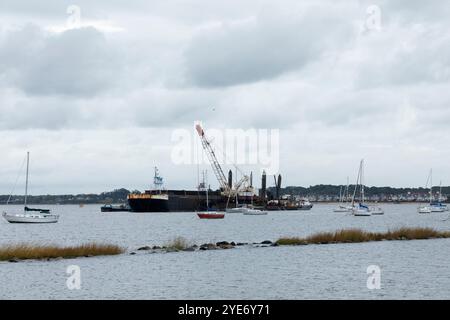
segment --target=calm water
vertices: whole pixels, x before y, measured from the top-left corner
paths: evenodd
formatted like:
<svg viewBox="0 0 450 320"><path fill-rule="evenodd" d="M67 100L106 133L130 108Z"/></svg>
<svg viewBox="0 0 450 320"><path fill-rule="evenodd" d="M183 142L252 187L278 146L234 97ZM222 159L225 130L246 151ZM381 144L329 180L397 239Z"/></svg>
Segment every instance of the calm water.
<svg viewBox="0 0 450 320"><path fill-rule="evenodd" d="M156 254L144 253L132 256L128 254L114 257L99 257L46 262L34 261L15 263L0 262L0 299L43 299L99 298L114 299L318 299L328 298L397 299L446 299L450 298L450 239L437 240L381 242L361 244L346 244L267 248L239 248L231 250ZM9 224L2 219L0 223L0 244L23 242L64 244L77 244L92 241L114 243L128 247L130 252L143 245L161 245L179 235L197 244L216 241L257 242L276 239L282 236L304 236L312 233L354 227L375 231L404 226L427 226L442 230L450 230L450 221L442 221L449 214L418 215L415 205L384 205L386 212L385 216L355 217L332 212L333 205L317 205L309 212L272 212L265 216L246 216L239 214L230 214L223 220L212 221L200 220L192 213L143 214L139 213L101 213L98 205L81 207L75 206L54 206L50 208L61 215L59 223L46 225L21 225ZM80 265L82 282L81 290L68 290L66 284L68 265ZM381 290L368 290L366 268L370 265L378 265L381 269ZM10 205L9 210L21 210Z"/></svg>

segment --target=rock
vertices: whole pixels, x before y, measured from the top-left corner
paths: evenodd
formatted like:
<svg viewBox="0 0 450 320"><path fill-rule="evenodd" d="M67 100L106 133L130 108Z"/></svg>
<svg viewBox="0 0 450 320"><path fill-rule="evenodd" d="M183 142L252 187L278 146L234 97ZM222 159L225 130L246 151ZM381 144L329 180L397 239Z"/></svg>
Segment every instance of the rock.
<svg viewBox="0 0 450 320"><path fill-rule="evenodd" d="M239 246L243 246L248 244L246 243L238 243L235 245Z"/></svg>
<svg viewBox="0 0 450 320"><path fill-rule="evenodd" d="M212 243L207 243L209 244L203 244L200 246L200 250L212 250L217 249L217 246L216 245Z"/></svg>
<svg viewBox="0 0 450 320"><path fill-rule="evenodd" d="M233 246L236 246L236 243L234 242L229 243Z"/></svg>
<svg viewBox="0 0 450 320"><path fill-rule="evenodd" d="M193 247L190 247L186 248L182 251L191 252L195 251L195 248Z"/></svg>
<svg viewBox="0 0 450 320"><path fill-rule="evenodd" d="M272 243L271 246L276 247L280 246L279 245L278 243Z"/></svg>
<svg viewBox="0 0 450 320"><path fill-rule="evenodd" d="M195 244L191 247L195 249L199 247Z"/></svg>
<svg viewBox="0 0 450 320"><path fill-rule="evenodd" d="M230 244L223 244L219 246L217 246L221 249L232 249L235 247Z"/></svg>
<svg viewBox="0 0 450 320"><path fill-rule="evenodd" d="M136 250L143 251L151 250L151 247L147 246L143 246L145 247L141 247Z"/></svg>
<svg viewBox="0 0 450 320"><path fill-rule="evenodd" d="M153 246L152 249L155 250L159 250L162 248L159 246Z"/></svg>
<svg viewBox="0 0 450 320"><path fill-rule="evenodd" d="M266 241L261 242L261 244L268 245L272 244L273 243L269 240L264 240Z"/></svg>
<svg viewBox="0 0 450 320"><path fill-rule="evenodd" d="M136 255L136 252L131 252L130 255Z"/></svg>
<svg viewBox="0 0 450 320"><path fill-rule="evenodd" d="M223 242L218 242L217 241L216 246L228 245L230 244L226 241L221 241Z"/></svg>
<svg viewBox="0 0 450 320"><path fill-rule="evenodd" d="M16 258L14 258L9 260L8 261L8 262L13 263L17 263L20 261Z"/></svg>

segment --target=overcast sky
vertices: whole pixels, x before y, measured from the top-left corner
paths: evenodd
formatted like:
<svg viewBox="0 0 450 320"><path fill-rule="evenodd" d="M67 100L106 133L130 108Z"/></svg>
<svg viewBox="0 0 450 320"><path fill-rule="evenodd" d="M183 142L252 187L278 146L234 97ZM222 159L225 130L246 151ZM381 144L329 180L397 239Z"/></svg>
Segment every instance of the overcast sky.
<svg viewBox="0 0 450 320"><path fill-rule="evenodd" d="M338 184L355 180L360 158L366 158L365 176L367 185L388 186L424 186L430 166L434 168L434 182L450 185L449 147L450 127L450 4L446 1L393 0L379 1L212 0L50 1L0 0L0 193L8 194L12 189L26 152L31 151L31 192L35 194L99 192L121 187L141 190L152 186L153 167L158 165L168 188L194 188L197 180L196 165L175 165L170 157L174 146L171 136L175 129L193 130L193 122L200 119L206 128L278 129L280 133L280 171L284 185ZM70 4L81 8L81 21L69 9ZM16 191L22 193L23 175ZM211 186L217 186L214 177L210 174Z"/></svg>

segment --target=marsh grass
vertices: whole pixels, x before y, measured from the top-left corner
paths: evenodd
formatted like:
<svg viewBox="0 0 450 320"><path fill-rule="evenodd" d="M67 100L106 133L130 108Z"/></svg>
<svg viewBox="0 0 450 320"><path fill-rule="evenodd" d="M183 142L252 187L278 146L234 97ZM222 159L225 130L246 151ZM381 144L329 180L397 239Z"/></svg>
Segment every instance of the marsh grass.
<svg viewBox="0 0 450 320"><path fill-rule="evenodd" d="M177 250L179 251L187 249L189 246L190 248L190 244L185 238L181 237L177 237L172 240L168 242L164 245L164 248L170 250Z"/></svg>
<svg viewBox="0 0 450 320"><path fill-rule="evenodd" d="M357 243L373 241L391 240L404 240L425 239L450 238L450 232L444 231L439 231L429 228L408 228L405 227L385 232L368 232L358 229L345 229L332 232L323 232L311 235L305 238L289 237L291 238L281 238L275 242L279 245L297 245L318 244L341 243Z"/></svg>
<svg viewBox="0 0 450 320"><path fill-rule="evenodd" d="M70 246L64 247L52 245L41 245L29 244L23 243L25 244L13 244L0 247L0 261L16 259L20 260L31 259L38 259L71 258L90 256L117 255L125 252L125 249L117 245L105 244L89 243L76 246Z"/></svg>

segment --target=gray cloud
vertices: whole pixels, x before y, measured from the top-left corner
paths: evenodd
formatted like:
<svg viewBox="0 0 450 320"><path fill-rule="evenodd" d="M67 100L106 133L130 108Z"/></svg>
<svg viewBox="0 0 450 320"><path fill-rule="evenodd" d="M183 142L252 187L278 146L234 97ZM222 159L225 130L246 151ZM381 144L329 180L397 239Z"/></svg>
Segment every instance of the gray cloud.
<svg viewBox="0 0 450 320"><path fill-rule="evenodd" d="M11 32L1 44L0 57L1 62L0 73L7 73L3 78L10 81L9 85L14 85L28 94L33 95L48 95L91 96L103 91L114 85L120 76L122 66L118 50L110 46L102 33L91 27L69 30L59 34L48 34L38 27L33 25L28 25L21 29Z"/></svg>
<svg viewBox="0 0 450 320"><path fill-rule="evenodd" d="M284 73L293 71L304 66L310 62L316 60L328 49L334 48L335 45L345 46L354 35L350 21L334 14L326 9L318 12L313 8L300 13L289 14L272 12L272 15L259 15L252 19L231 25L222 25L205 30L195 36L186 52L187 73L190 80L196 85L208 87L227 86L263 80L269 80Z"/></svg>
<svg viewBox="0 0 450 320"><path fill-rule="evenodd" d="M195 182L190 174L195 168L174 166L170 159L170 135L174 128L192 129L193 120L202 120L207 128L276 128L281 130L281 167L287 184L341 183L356 170L358 158L366 157L369 184L418 185L424 182L411 173L427 170L432 165L444 181L450 181L446 160L450 155L443 146L450 136L449 46L447 5L443 2L378 1L382 12L382 31L361 32L370 0L339 3L328 1L301 2L286 0L279 5L266 0L207 2L198 0L174 1L138 1L125 5L120 1L105 2L79 1L85 21L106 20L124 31L113 33L92 27L53 33L49 27L64 26L67 16L65 9L70 3L45 1L27 6L28 2L4 0L0 5L0 146L5 151L0 168L3 192L9 192L18 162L23 158L24 150L31 149L41 166L32 167L37 181L45 181L42 191L96 191L123 186L144 188L150 183L153 165L159 165L170 187L192 187Z"/></svg>

